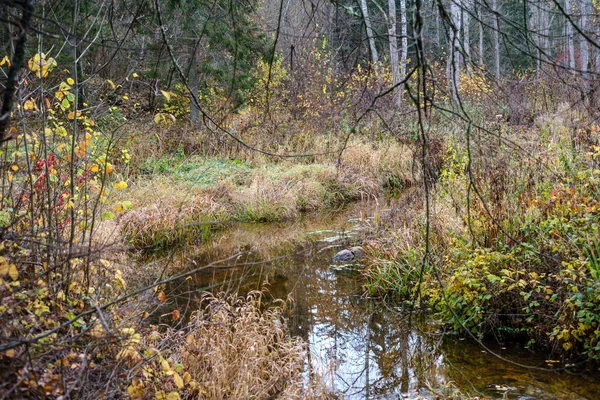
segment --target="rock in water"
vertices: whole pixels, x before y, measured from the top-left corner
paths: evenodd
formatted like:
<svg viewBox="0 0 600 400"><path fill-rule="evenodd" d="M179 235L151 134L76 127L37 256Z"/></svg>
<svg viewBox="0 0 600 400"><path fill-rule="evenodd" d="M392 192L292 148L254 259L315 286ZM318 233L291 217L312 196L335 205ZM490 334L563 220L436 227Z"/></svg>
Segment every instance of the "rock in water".
<svg viewBox="0 0 600 400"><path fill-rule="evenodd" d="M344 249L336 254L333 258L333 262L346 262L354 260L354 254L349 250L348 249Z"/></svg>
<svg viewBox="0 0 600 400"><path fill-rule="evenodd" d="M337 253L333 258L333 262L339 263L340 262L350 262L362 257L364 255L364 251L362 247L358 246L349 249L345 249Z"/></svg>
<svg viewBox="0 0 600 400"><path fill-rule="evenodd" d="M363 248L359 246L354 246L356 247L352 247L349 249L354 255L355 259L360 258L364 256L364 250Z"/></svg>

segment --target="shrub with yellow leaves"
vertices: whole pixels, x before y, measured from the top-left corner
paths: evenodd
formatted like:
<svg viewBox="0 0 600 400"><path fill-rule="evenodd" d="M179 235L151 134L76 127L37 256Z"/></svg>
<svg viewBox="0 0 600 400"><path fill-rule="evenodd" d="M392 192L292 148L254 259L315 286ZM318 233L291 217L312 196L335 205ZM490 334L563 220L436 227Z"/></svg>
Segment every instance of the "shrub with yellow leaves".
<svg viewBox="0 0 600 400"><path fill-rule="evenodd" d="M121 316L107 305L125 293L126 283L117 264L102 258L92 242L100 217L114 217L113 212L125 212L132 208L132 203L122 200L106 214L109 191L126 189L127 183L115 173L112 162L124 163L123 159L112 160L117 137L107 135L107 129L115 125L112 114L97 116L80 103L76 81L67 70L56 73L57 62L47 54L37 53L27 62L29 74L22 87L23 101L18 105L26 118L10 130L16 135L1 151L7 164L0 207L0 315L0 368L4 369L8 381L0 383L0 392L17 382L12 389L19 396L63 396L82 370L97 367L104 355L116 360L131 357L140 338L138 333L116 327ZM116 332L124 345L121 352L103 349ZM37 83L57 78L64 74L56 86ZM64 348L78 349L65 356Z"/></svg>

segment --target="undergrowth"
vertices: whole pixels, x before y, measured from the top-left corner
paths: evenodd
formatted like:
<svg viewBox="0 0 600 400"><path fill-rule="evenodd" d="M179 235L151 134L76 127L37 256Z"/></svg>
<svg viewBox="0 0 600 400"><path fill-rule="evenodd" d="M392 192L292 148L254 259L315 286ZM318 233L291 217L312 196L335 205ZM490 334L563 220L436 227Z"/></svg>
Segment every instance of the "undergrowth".
<svg viewBox="0 0 600 400"><path fill-rule="evenodd" d="M500 145L491 141L471 150L472 159L469 165L465 146L458 141L450 141L440 177L432 191L431 230L431 252L423 275L420 293L415 293L425 250L423 218L416 219L408 228L409 234L387 236L372 243L369 250L370 265L366 270L366 291L398 301L413 299L425 301L439 319L456 331L468 329L480 338L491 336L505 340L517 338L525 339L530 347L550 348L564 356L563 360L600 359L600 288L599 284L600 168L600 129L596 126L587 127L585 139L581 141L581 131L567 129L562 120L552 116L539 120L536 128L524 132L515 128L527 157L518 151L493 151Z"/></svg>

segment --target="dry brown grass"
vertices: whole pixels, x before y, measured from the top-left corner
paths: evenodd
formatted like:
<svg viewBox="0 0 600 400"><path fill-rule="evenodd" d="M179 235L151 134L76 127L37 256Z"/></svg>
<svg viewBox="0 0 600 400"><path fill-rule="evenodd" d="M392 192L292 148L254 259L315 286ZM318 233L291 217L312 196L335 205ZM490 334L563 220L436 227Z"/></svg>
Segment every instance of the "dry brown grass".
<svg viewBox="0 0 600 400"><path fill-rule="evenodd" d="M400 186L411 186L420 181L420 170L414 156L414 148L398 143L389 143L385 145L377 145L362 143L356 143L346 150L342 158L345 174L352 178L357 180L363 192L369 192L378 191L381 187Z"/></svg>
<svg viewBox="0 0 600 400"><path fill-rule="evenodd" d="M302 398L304 393L304 385L302 375L306 346L300 339L290 337L281 320L281 309L274 308L264 312L260 312L261 302L260 294L253 294L243 300L239 299L227 301L222 298L208 297L209 305L205 310L195 315L193 319L194 331L187 336L185 345L181 350L181 362L200 380L206 398L269 398L276 396L283 398Z"/></svg>
<svg viewBox="0 0 600 400"><path fill-rule="evenodd" d="M120 220L120 227L121 233L130 244L141 248L150 247L164 247L187 240L191 240L204 231L217 227L221 227L229 221L229 214L223 205L207 197L194 197L192 202L180 205L172 204L156 204L126 213Z"/></svg>
<svg viewBox="0 0 600 400"><path fill-rule="evenodd" d="M120 219L121 233L130 243L140 247L153 247L171 245L194 236L198 233L196 228L211 220L219 226L230 221L251 222L270 222L296 219L303 212L319 210L356 200L377 197L385 188L398 190L418 182L420 173L415 167L413 149L406 145L395 143L380 145L352 142L337 162L305 164L300 160L281 161L275 165L263 158L258 165L193 157L180 161L167 160L174 165L168 167L165 172L137 179L128 190L118 194L120 200L130 200L135 208ZM213 179L200 181L207 174L207 162L212 166Z"/></svg>
<svg viewBox="0 0 600 400"><path fill-rule="evenodd" d="M160 343L147 343L152 346L163 348L162 354L170 353L168 360L158 355L156 365L150 368L160 368L161 372L134 379L134 386L139 390L138 397L151 398L159 391L166 393L177 390L181 398L196 399L316 399L329 397L319 377L314 375L308 383L303 372L307 347L302 339L291 337L282 318L282 307L272 306L265 310L260 292L252 292L245 298L206 294L203 298L204 309L194 314L186 327L178 332L170 331L161 336ZM170 365L180 365L177 377L182 376L179 386Z"/></svg>
<svg viewBox="0 0 600 400"><path fill-rule="evenodd" d="M293 185L287 182L268 176L267 172L263 170L259 170L254 175L251 184L246 188L241 188L232 194L235 219L246 222L265 222L292 219L298 215L298 210L296 206L296 193Z"/></svg>

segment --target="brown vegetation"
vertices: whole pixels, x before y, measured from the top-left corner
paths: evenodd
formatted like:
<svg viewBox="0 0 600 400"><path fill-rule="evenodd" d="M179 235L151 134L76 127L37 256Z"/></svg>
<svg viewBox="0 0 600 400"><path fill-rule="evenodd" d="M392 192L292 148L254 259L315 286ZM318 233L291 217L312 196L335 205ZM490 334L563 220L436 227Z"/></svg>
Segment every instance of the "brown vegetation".
<svg viewBox="0 0 600 400"><path fill-rule="evenodd" d="M142 373L135 376L128 392L138 398L167 398L171 392L179 393L182 398L229 399L262 399L271 398L294 399L307 399L328 398L327 394L317 377L307 382L303 372L304 366L304 353L308 350L301 339L290 337L282 317L282 305L265 308L261 294L254 292L244 298L204 295L202 301L202 310L195 312L183 330L169 330L162 334L156 332L147 336L152 339L145 343L154 355Z"/></svg>

